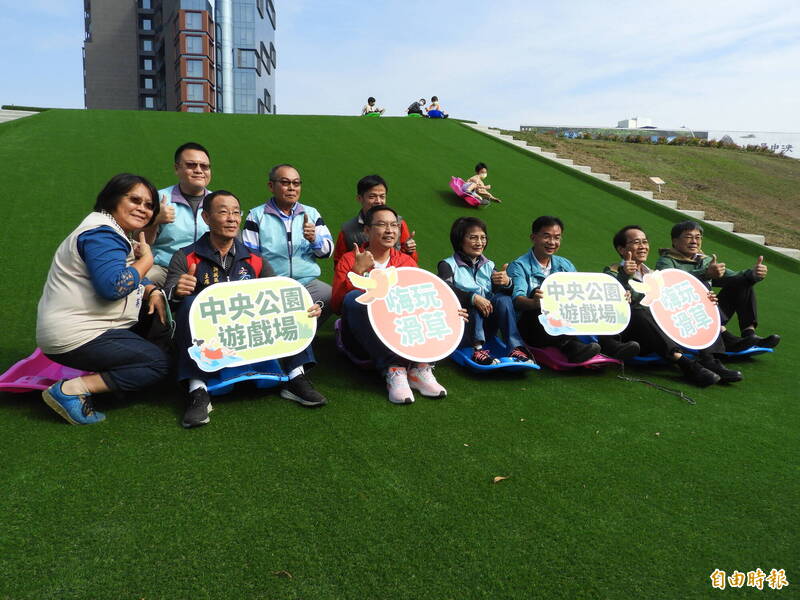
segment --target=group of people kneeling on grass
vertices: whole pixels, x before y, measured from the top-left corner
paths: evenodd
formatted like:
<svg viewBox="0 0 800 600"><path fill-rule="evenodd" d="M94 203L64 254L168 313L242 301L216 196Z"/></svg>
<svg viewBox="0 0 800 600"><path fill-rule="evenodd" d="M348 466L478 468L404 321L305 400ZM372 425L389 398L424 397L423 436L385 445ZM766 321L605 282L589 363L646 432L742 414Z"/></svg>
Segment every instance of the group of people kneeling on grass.
<svg viewBox="0 0 800 600"><path fill-rule="evenodd" d="M342 342L351 354L368 358L385 376L390 401L401 405L413 402L413 389L428 397L445 397L446 391L435 378L432 364L410 363L387 348L374 332L347 273L363 274L388 267L418 266L415 236L404 219L387 203L388 184L378 175L365 176L357 184L358 215L342 225L336 243L318 210L300 202L303 183L299 172L289 164L275 165L268 174L269 199L249 211L241 232L242 207L234 192L208 190L212 167L208 150L189 142L178 148L173 159L178 183L158 191L145 177L129 174L115 175L98 194L93 210L57 248L38 307L36 339L43 352L54 362L93 374L57 382L42 393L46 403L71 424L102 422L104 415L93 408L92 394L130 392L154 385L167 377L174 360L178 380L187 387L188 401L182 424L190 428L208 423L210 402L204 373L190 357L189 308L200 291L216 283L281 275L295 279L307 289L314 301L307 314L323 323L333 311L341 315ZM687 380L700 386L739 381L743 375L718 361L721 353L755 346L776 346L779 336L758 337L754 285L766 277L767 268L760 256L753 268L737 272L702 251L703 228L693 220L679 223L672 228L672 247L662 251L654 268L677 268L690 272L707 285L722 288L716 297L724 324L738 314L740 337L724 328L716 343L692 359L661 331L628 282L641 279L648 271L649 241L641 226L625 226L612 239L619 259L604 269L629 291L632 308L629 326L618 336L603 336L588 344L570 336L549 336L539 321L542 282L550 273L576 271L570 260L558 255L566 225L557 217L541 216L532 222L530 251L498 269L485 254L489 239L486 223L472 216L456 219L449 234L454 253L438 263L438 274L454 291L463 307L460 313L467 322L463 343L472 347L472 361L485 366L497 360L484 345L500 332L514 361L533 362L528 346L558 346L570 362L579 363L601 353L621 359L652 352L677 365ZM288 378L279 395L308 407L323 406L328 400L314 388L305 370L316 362L312 347L279 361ZM333 286L321 280L318 260L333 256L335 267ZM168 303L176 317L174 336L167 322Z"/></svg>

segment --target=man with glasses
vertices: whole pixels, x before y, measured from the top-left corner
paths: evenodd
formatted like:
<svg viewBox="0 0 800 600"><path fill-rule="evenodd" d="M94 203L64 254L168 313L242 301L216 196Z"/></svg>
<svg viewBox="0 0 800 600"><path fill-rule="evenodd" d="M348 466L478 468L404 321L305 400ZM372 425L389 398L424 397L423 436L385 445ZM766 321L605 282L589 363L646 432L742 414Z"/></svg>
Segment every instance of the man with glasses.
<svg viewBox="0 0 800 600"><path fill-rule="evenodd" d="M355 288L348 278L350 271L362 276L373 270L391 267L418 267L413 257L394 248L401 231L397 211L383 204L371 207L364 216L364 230L368 241L361 247L357 244L337 262L335 270L332 302L333 310L342 316L342 340L348 351L361 358L371 360L378 369L382 370L386 380L390 402L397 404L410 404L414 402L413 389L428 397L446 397L446 390L436 380L432 371L432 365L424 363L413 363L395 354L381 342L369 321L367 306L355 301L364 291Z"/></svg>
<svg viewBox="0 0 800 600"><path fill-rule="evenodd" d="M357 193L356 200L361 208L356 216L342 225L335 244L333 257L334 265L346 253L352 250L354 244L362 245L368 240L364 228L364 216L368 210L374 206L385 205L387 201L388 189L388 184L379 174L364 176L357 183ZM402 251L412 257L414 261L418 262L414 232L410 232L408 225L399 215L400 233L395 248Z"/></svg>
<svg viewBox="0 0 800 600"><path fill-rule="evenodd" d="M265 203L250 210L246 220L242 241L249 247L260 251L264 258L271 263L277 275L293 278L304 285L315 301L324 304L320 324L326 320L330 313L331 286L317 279L321 272L317 259L330 257L333 251L332 237L319 212L311 206L300 204L302 182L299 172L290 164L278 164L270 170L268 186L273 196Z"/></svg>
<svg viewBox="0 0 800 600"><path fill-rule="evenodd" d="M606 355L620 359L629 358L639 353L639 345L635 342L620 342L611 336L599 336L599 343L585 343L572 336L561 335L553 336L547 333L539 320L543 295L541 285L551 273L564 272L575 272L576 268L569 260L555 253L560 249L564 224L557 216L541 216L532 222L532 232L530 238L533 244L529 251L512 262L506 272L513 282L512 300L519 316L518 328L528 346L543 347L553 346L560 349L570 363L583 363L603 351Z"/></svg>
<svg viewBox="0 0 800 600"><path fill-rule="evenodd" d="M734 314L738 315L741 337L736 336L725 329L721 336L727 351L737 352L753 346L774 347L780 342L780 337L774 334L764 337L758 336L755 331L758 324L755 292L752 286L766 278L768 269L764 263L763 256L759 256L754 266L750 269L738 271L727 268L725 262L718 262L716 254L709 255L702 253L703 227L695 221L684 221L674 225L671 232L672 248L660 250L660 256L656 264L656 269L676 268L690 273L699 279L710 289L714 287L721 288L718 298L723 325L727 324Z"/></svg>
<svg viewBox="0 0 800 600"><path fill-rule="evenodd" d="M200 214L203 200L210 192L207 187L211 179L211 167L209 153L202 145L192 142L188 142L178 147L174 155L174 168L178 183L158 191L161 208L155 222L145 230L148 241L151 245L154 258L154 265L146 276L157 285L164 285L171 258L176 251L199 239L209 229Z"/></svg>
<svg viewBox="0 0 800 600"><path fill-rule="evenodd" d="M727 369L713 354L724 352L724 345L719 337L709 348L700 351L697 361L685 355L680 347L662 331L655 321L649 309L641 304L644 295L631 289L630 280L641 281L650 270L645 263L649 254L649 242L643 228L637 225L628 225L617 232L613 238L613 245L622 260L604 268L604 272L616 278L631 295L631 315L629 324L621 334L622 340L639 342L642 356L654 353L680 369L685 379L698 386L705 387L719 382L730 383L742 380L742 374L738 371Z"/></svg>
<svg viewBox="0 0 800 600"><path fill-rule="evenodd" d="M171 260L165 289L173 305L177 305L175 338L178 351L178 380L187 384L189 397L182 425L187 428L200 426L209 422L210 400L206 385L207 373L201 370L187 351L194 343L190 334L189 314L192 303L198 294L209 286L221 282L269 277L275 274L269 262L254 251L250 250L237 238L242 216L238 199L229 191L219 190L208 195L204 200L201 215L209 230L194 243L176 252ZM311 346L293 356L280 359L281 365L290 379L280 392L280 396L307 407L323 406L327 401L323 395L316 391L304 371L304 367L316 362ZM308 310L309 316L318 317L321 313L319 305L313 304Z"/></svg>

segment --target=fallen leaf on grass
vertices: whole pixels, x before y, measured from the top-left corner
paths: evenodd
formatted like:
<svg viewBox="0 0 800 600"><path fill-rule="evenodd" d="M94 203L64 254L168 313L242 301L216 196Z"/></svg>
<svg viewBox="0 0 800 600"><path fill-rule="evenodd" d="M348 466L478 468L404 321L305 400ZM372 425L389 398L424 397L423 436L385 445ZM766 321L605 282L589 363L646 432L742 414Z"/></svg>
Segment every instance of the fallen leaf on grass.
<svg viewBox="0 0 800 600"><path fill-rule="evenodd" d="M284 578L288 579L292 579L293 577L291 573L285 570L278 570L280 571L276 571L272 572L273 575Z"/></svg>
<svg viewBox="0 0 800 600"><path fill-rule="evenodd" d="M496 483L500 482L509 478L508 476L496 476L492 478L492 483Z"/></svg>

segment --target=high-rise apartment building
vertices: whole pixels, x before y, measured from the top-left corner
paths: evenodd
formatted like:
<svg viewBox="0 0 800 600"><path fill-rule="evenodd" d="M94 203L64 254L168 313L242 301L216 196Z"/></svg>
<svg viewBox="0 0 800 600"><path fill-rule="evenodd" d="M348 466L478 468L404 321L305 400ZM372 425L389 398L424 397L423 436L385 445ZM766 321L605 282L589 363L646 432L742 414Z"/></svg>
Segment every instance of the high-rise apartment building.
<svg viewBox="0 0 800 600"><path fill-rule="evenodd" d="M85 19L84 66L85 103L87 108L161 110L266 114L275 112L275 72L277 61L275 45L276 16L273 0L84 0Z"/></svg>

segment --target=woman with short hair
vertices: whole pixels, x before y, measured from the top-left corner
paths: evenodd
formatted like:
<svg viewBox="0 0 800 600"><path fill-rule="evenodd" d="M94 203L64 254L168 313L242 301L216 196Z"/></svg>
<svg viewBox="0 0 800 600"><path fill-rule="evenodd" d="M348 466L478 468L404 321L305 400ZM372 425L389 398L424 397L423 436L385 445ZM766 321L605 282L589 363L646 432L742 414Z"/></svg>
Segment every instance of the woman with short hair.
<svg viewBox="0 0 800 600"><path fill-rule="evenodd" d="M154 187L145 177L124 173L113 177L98 195L93 210L59 246L52 262L38 307L36 337L38 346L54 362L91 373L82 377L58 381L42 393L45 402L71 424L88 424L102 421L106 416L92 409L91 394L135 391L156 383L168 373L168 359L164 351L147 339L159 336L165 347L166 317L164 295L144 276L153 264L153 257L142 230L153 222L159 211L158 195ZM132 239L138 232L138 242Z"/></svg>

